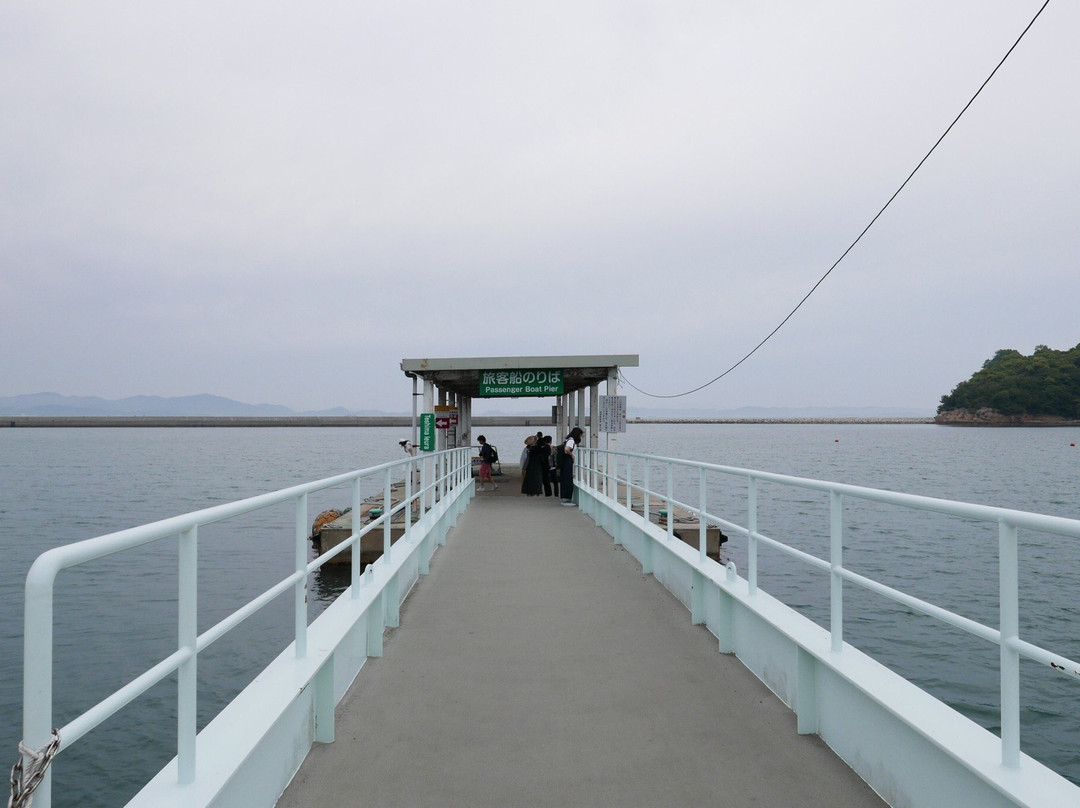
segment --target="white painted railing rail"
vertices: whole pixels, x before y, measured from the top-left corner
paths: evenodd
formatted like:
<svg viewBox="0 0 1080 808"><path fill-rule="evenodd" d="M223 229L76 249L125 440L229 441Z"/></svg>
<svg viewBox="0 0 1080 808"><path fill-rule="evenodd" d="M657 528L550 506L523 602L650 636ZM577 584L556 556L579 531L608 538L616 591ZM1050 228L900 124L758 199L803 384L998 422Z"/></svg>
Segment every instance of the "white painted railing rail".
<svg viewBox="0 0 1080 808"><path fill-rule="evenodd" d="M408 538L415 503L420 518L439 501L471 482L470 449L464 448L400 460L197 511L49 550L35 560L26 581L24 651L24 743L33 750L47 744L53 731L53 636L54 596L60 572L91 561L161 541L179 541L177 604L179 639L176 651L59 729L63 750L172 673L178 672L177 774L181 785L196 778L196 669L198 654L275 599L292 589L294 594L294 645L297 659L306 656L308 624L307 588L310 575L339 553L352 552L352 598L360 598L360 540L375 529L383 530L383 559L389 558L391 547L391 522L400 512ZM286 502L295 503L295 565L292 573L206 631L197 633L198 528ZM308 556L309 525L308 495L351 483L352 511L360 514L363 480L382 480L382 514L365 524L354 521L351 537L309 563ZM48 773L33 797L36 808L49 808L52 793ZM405 491L395 504L391 499L394 479L404 479Z"/></svg>
<svg viewBox="0 0 1080 808"><path fill-rule="evenodd" d="M575 474L577 483L631 512L637 494L645 523L650 521L651 499L663 502L669 515L678 507L696 516L699 523L699 552L701 563L706 561L706 525L714 525L747 538L749 594L758 591L758 545L764 544L830 574L829 628L832 651L838 653L843 647L843 582L848 582L1000 647L1000 677L1001 765L1015 769L1020 764L1020 658L1026 658L1074 679L1080 679L1080 663L1019 638L1019 592L1018 531L1029 530L1080 539L1080 521L1004 508L953 501L707 463L581 447ZM903 592L843 567L844 529L843 500L854 499L996 524L998 528L1000 626L995 629ZM819 558L758 531L758 484L764 482L819 492L829 497L830 558ZM745 480L746 525L709 511L707 500L707 473ZM696 483L682 483L683 490L696 485L696 491L677 499L673 481L676 468L696 472ZM674 518L667 518L668 541L672 541ZM657 468L662 471L660 484L653 483Z"/></svg>

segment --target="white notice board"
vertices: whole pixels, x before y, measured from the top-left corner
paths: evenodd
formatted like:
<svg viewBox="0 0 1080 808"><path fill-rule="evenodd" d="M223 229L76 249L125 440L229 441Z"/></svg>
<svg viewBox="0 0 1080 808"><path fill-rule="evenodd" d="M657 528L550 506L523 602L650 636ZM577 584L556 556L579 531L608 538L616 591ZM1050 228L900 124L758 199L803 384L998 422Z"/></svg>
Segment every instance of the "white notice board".
<svg viewBox="0 0 1080 808"><path fill-rule="evenodd" d="M627 432L626 411L626 396L605 396L598 396L598 413L599 417L597 431L603 433L623 433Z"/></svg>

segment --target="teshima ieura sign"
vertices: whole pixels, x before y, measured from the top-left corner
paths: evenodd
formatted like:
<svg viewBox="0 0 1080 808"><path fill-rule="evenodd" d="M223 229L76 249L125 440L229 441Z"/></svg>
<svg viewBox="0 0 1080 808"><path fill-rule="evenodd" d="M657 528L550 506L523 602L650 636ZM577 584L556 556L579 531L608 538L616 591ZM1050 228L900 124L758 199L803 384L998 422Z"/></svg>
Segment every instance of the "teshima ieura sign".
<svg viewBox="0 0 1080 808"><path fill-rule="evenodd" d="M564 394L564 375L561 369L510 369L506 370L482 370L479 374L479 397L502 397L555 396Z"/></svg>

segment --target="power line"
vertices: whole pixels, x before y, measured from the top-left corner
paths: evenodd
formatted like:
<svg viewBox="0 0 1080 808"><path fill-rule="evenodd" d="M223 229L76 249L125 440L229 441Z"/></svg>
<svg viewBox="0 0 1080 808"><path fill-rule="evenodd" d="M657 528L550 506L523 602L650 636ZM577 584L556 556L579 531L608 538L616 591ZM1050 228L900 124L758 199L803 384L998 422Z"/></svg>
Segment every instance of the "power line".
<svg viewBox="0 0 1080 808"><path fill-rule="evenodd" d="M774 329L751 350L733 365L711 380L699 386L681 393L667 395L650 393L642 390L630 382L620 370L620 375L626 384L641 394L654 398L677 398L697 392L713 384L732 372L752 356L782 328L853 249L903 190L974 102L1015 49L1051 1L1046 0L1006 53L953 120L933 145L888 200L839 257Z"/></svg>

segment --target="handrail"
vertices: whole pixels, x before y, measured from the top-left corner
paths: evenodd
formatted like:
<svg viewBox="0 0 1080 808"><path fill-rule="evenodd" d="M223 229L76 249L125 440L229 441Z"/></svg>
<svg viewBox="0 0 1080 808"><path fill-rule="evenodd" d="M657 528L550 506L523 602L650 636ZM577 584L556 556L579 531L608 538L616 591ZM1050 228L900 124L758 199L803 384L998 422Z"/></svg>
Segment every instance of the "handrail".
<svg viewBox="0 0 1080 808"><path fill-rule="evenodd" d="M843 585L846 581L1000 647L1000 713L1002 766L1018 768L1020 759L1020 658L1028 659L1075 679L1080 679L1080 664L1019 638L1019 596L1018 531L1022 529L1080 539L1080 520L805 478L675 458L580 447L580 485L595 495L611 499L615 507L631 509L631 490L644 498L643 519L649 521L650 497L667 503L667 541L672 541L674 507L698 516L701 572L722 581L719 572L705 564L705 524L715 524L747 538L748 559L747 582L751 598L757 593L758 543L765 544L811 566L830 573L830 652L841 653L843 646ZM1000 628L990 627L845 568L843 564L843 500L849 498L998 524ZM829 494L830 558L820 558L760 533L757 528L759 481ZM743 526L706 509L706 472L741 478L746 481L747 522ZM698 504L677 499L672 485L673 472L678 467L698 470ZM650 466L664 465L663 490L655 490L650 484ZM619 485L626 487L626 506L618 502ZM634 462L640 463L640 482L633 479ZM609 478L613 489L609 495Z"/></svg>
<svg viewBox="0 0 1080 808"><path fill-rule="evenodd" d="M59 728L63 751L116 712L173 673L178 672L178 759L179 783L193 782L195 776L196 692L195 668L198 654L289 589L294 589L294 640L297 659L306 657L308 576L338 554L352 551L352 598L359 598L360 540L378 527L384 530L383 559L389 560L392 549L390 527L393 517L403 511L406 536L410 530L414 505L419 509L418 519L451 493L471 482L470 448L465 447L398 460L219 505L48 550L36 559L27 574L25 596L24 665L24 743L33 750L48 741L53 728L53 597L60 572L91 561L164 540L178 539L180 549L177 606L180 630L177 650ZM295 567L288 575L201 634L197 634L197 532L200 527L290 501L295 503ZM361 480L382 478L383 514L361 526L355 521L351 535L330 551L308 562L308 494L347 484L352 486L352 512L359 515L362 503ZM393 504L393 477L404 475L405 489L400 502ZM36 795L35 804L48 806L50 791L47 779ZM419 485L414 487L414 475L419 476Z"/></svg>

